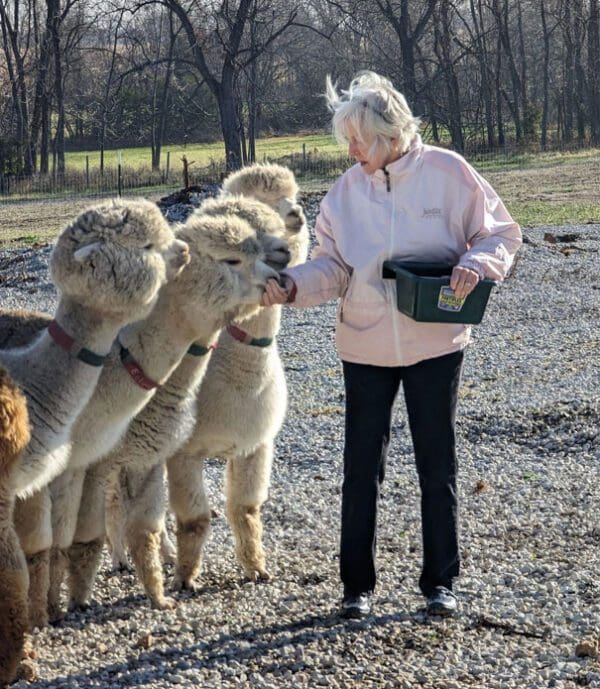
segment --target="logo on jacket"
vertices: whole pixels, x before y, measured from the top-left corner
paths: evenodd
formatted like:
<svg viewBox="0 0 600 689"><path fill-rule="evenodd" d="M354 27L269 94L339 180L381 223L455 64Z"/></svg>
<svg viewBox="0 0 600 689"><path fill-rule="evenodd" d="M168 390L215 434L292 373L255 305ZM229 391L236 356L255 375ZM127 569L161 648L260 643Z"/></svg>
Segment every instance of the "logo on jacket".
<svg viewBox="0 0 600 689"><path fill-rule="evenodd" d="M430 218L441 217L442 215L442 209L440 208L435 207L433 208L424 208L423 211L422 217L425 218Z"/></svg>

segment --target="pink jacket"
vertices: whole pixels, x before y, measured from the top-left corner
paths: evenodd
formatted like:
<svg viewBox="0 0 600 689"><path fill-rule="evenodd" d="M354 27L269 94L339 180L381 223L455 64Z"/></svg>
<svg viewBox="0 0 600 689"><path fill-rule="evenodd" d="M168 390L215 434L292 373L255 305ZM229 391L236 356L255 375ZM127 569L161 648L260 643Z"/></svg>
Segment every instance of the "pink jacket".
<svg viewBox="0 0 600 689"><path fill-rule="evenodd" d="M395 281L382 279L382 264L387 259L458 264L477 270L481 277L503 280L522 241L520 230L491 186L458 154L424 144L417 134L405 156L387 166L388 179L382 169L368 176L357 163L337 180L322 201L315 227L317 244L309 261L285 271L296 283L297 291L292 306L307 307L338 298L336 345L340 358L347 361L383 366L406 366L464 348L470 340L470 326L458 324L419 323L400 313L396 307Z"/></svg>

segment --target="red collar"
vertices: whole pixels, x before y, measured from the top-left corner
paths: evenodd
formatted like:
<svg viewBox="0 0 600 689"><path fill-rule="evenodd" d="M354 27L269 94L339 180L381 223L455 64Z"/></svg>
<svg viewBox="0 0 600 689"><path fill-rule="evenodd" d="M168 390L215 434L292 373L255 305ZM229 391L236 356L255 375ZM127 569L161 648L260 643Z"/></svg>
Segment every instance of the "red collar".
<svg viewBox="0 0 600 689"><path fill-rule="evenodd" d="M161 386L156 382L148 377L140 366L135 360L127 349L119 342L120 348L120 354L121 362L137 385L146 390L150 390Z"/></svg>
<svg viewBox="0 0 600 689"><path fill-rule="evenodd" d="M66 333L56 320L52 320L48 326L47 330L53 341L57 344L64 350L71 354L76 358L92 366L98 367L102 366L105 362L107 355L99 355L79 345L71 336Z"/></svg>
<svg viewBox="0 0 600 689"><path fill-rule="evenodd" d="M254 338L248 333L242 330L233 324L230 324L227 328L227 332L235 339L245 344L260 347L266 347L273 343L273 338Z"/></svg>

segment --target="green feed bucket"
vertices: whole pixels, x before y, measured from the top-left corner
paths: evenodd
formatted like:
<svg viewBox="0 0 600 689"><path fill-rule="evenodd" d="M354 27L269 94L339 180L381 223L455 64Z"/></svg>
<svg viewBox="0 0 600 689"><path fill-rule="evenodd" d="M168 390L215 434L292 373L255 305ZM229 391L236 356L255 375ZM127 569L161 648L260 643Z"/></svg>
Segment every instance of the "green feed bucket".
<svg viewBox="0 0 600 689"><path fill-rule="evenodd" d="M482 320L491 290L498 283L488 279L481 280L473 291L464 299L457 298L450 286L450 276L454 266L446 264L433 264L390 260L383 263L383 278L396 280L397 307L400 312L419 322L478 324Z"/></svg>

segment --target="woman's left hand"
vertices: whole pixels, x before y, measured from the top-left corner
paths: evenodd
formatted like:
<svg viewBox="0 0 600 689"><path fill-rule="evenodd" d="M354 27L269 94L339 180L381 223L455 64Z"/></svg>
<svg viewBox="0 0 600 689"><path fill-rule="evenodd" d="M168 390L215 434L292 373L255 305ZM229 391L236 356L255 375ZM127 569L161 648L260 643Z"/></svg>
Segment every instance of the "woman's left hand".
<svg viewBox="0 0 600 689"><path fill-rule="evenodd" d="M477 285L480 279L478 273L471 269L458 265L453 268L450 282L450 286L458 298L463 298L469 295Z"/></svg>

